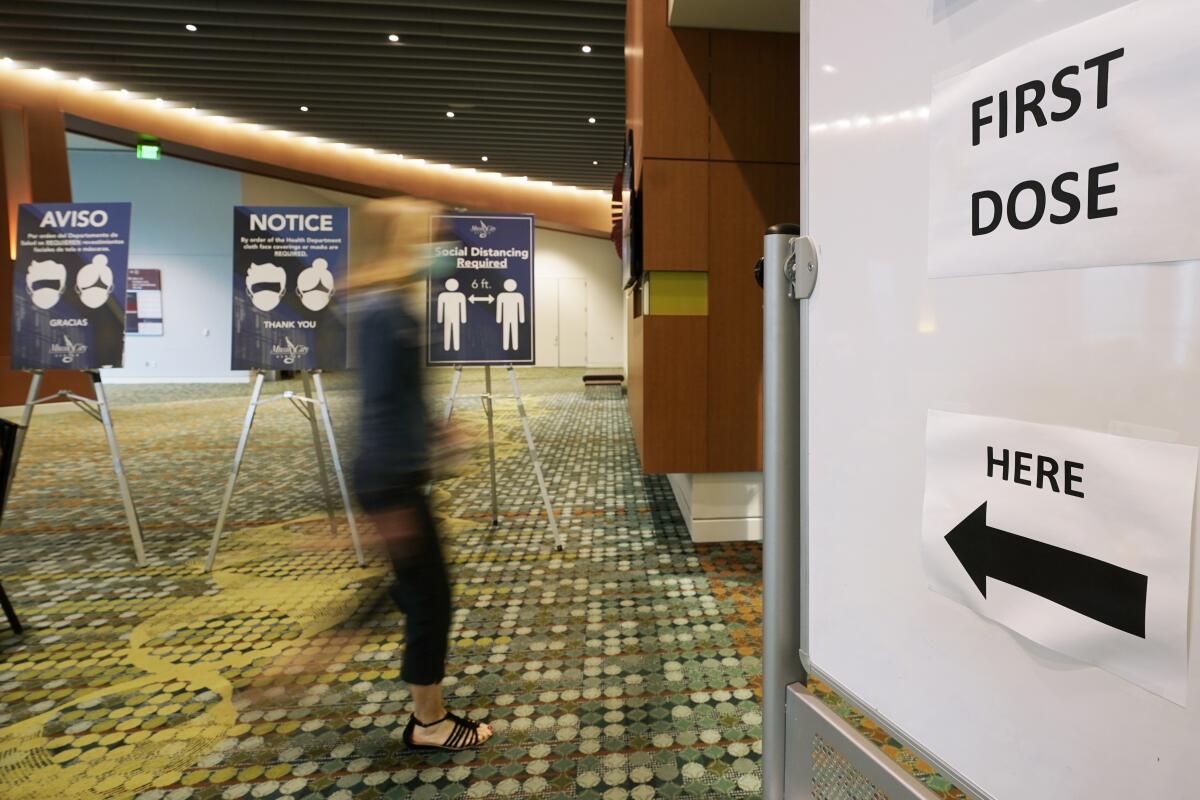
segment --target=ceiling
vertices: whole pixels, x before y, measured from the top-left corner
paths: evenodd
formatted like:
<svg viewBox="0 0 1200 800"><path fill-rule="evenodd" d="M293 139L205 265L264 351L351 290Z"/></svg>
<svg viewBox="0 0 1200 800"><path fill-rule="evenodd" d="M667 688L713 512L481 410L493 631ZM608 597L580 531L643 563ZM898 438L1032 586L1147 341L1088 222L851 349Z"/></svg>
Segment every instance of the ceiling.
<svg viewBox="0 0 1200 800"><path fill-rule="evenodd" d="M123 88L201 110L339 142L432 161L591 188L610 188L624 154L624 0L204 0L1 0L0 5L0 54L30 66L45 66L94 81L107 88Z"/></svg>

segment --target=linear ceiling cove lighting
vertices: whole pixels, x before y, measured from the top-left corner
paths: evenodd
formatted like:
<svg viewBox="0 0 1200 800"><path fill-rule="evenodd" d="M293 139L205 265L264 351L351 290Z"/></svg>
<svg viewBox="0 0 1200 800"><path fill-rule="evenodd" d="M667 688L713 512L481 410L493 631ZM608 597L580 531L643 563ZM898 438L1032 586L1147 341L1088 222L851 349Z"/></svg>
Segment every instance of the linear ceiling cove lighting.
<svg viewBox="0 0 1200 800"><path fill-rule="evenodd" d="M198 28L195 24L189 24L191 23L185 25L185 29L190 32L197 32Z"/></svg>
<svg viewBox="0 0 1200 800"><path fill-rule="evenodd" d="M238 120L210 114L193 106L177 105L161 97L147 97L125 89L114 88L104 89L109 94L107 102L114 102L113 94L125 101L134 101L152 106L163 120L169 120L171 115L184 115L198 125L217 126L234 125L260 136L277 137L303 143L330 153L338 151L338 159L390 159L394 161L404 161L406 166L465 176L476 175L480 179L499 181L510 185L519 184L557 192L585 193L608 200L610 194L608 190L579 188L538 179L531 180L528 176L513 176L490 170L479 171L474 168L409 158L397 153L382 153L370 148L361 148L344 143L330 142L315 136L303 136L291 131L268 128L258 123ZM21 66L10 57L0 56L0 67L10 67L20 70L14 80L20 81L41 79L58 82L73 89L103 89L103 84L98 84L87 76L65 75L47 67ZM906 112L911 116L928 116L928 107L922 107ZM491 156L481 153L480 162L487 163ZM147 148L142 157L153 157L151 148ZM308 105L298 105L302 113L310 110ZM446 111L447 118L455 118L456 112ZM588 117L588 123L597 123L597 117ZM593 160L593 166L599 166L599 160Z"/></svg>
<svg viewBox="0 0 1200 800"><path fill-rule="evenodd" d="M586 44L581 47L581 51L586 54L587 53L591 53L593 48L589 45Z"/></svg>

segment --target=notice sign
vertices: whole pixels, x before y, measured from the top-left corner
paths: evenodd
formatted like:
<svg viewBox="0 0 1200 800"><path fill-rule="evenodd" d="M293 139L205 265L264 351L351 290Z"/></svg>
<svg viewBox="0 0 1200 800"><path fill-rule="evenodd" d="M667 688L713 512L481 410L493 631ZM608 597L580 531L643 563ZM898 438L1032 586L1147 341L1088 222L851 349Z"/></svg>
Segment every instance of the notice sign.
<svg viewBox="0 0 1200 800"><path fill-rule="evenodd" d="M234 244L232 369L332 370L345 368L347 357L346 281L348 266L348 211L344 208L234 207Z"/></svg>
<svg viewBox="0 0 1200 800"><path fill-rule="evenodd" d="M923 525L923 559L932 588L1044 646L1102 668L1183 706L1186 701L1189 591L1193 505L1197 471L1197 448L1005 419L932 411L928 414L926 482Z"/></svg>
<svg viewBox="0 0 1200 800"><path fill-rule="evenodd" d="M431 217L432 253L439 263L446 263L448 268L431 273L428 282L428 363L432 365L489 364L532 364L534 360L534 217L529 215L484 215L454 214Z"/></svg>
<svg viewBox="0 0 1200 800"><path fill-rule="evenodd" d="M19 207L17 249L14 273L11 365L13 369L66 369L93 370L102 367L120 367L123 361L124 307L131 208L130 203L74 203L70 204L24 204Z"/></svg>
<svg viewBox="0 0 1200 800"><path fill-rule="evenodd" d="M156 269L129 268L127 272L126 307L126 335L163 336L163 316L161 271Z"/></svg>
<svg viewBox="0 0 1200 800"><path fill-rule="evenodd" d="M931 276L973 275L1170 261L1200 257L1200 226L1195 223L1195 209L1200 208L1200 89L1199 4L1191 0L1142 0L1026 45L934 87L931 111L931 177L929 267Z"/></svg>

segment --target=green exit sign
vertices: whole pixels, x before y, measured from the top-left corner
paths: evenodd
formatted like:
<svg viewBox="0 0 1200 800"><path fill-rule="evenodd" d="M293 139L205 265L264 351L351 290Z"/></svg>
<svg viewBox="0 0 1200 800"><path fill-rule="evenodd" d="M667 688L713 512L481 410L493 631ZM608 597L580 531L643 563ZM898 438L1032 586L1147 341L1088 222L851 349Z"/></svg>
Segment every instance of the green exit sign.
<svg viewBox="0 0 1200 800"><path fill-rule="evenodd" d="M136 148L136 156L138 159L159 160L161 157L161 146L156 143L139 143Z"/></svg>

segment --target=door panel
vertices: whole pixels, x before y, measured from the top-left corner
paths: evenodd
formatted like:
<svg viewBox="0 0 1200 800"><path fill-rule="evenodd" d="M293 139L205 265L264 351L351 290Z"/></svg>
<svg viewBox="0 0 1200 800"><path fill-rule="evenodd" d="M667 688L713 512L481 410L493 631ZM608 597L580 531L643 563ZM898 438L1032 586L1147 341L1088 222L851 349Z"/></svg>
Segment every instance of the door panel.
<svg viewBox="0 0 1200 800"><path fill-rule="evenodd" d="M558 279L558 367L587 367L587 281L582 279Z"/></svg>

